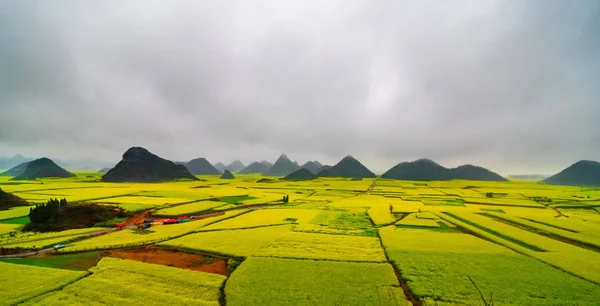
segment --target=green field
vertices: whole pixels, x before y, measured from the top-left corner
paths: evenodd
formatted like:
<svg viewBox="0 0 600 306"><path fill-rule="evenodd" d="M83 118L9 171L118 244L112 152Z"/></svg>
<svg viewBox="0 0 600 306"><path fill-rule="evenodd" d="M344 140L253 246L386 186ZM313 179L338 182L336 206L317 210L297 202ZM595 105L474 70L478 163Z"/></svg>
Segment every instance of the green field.
<svg viewBox="0 0 600 306"><path fill-rule="evenodd" d="M26 301L30 304L75 304L94 305L101 300L108 304L142 302L146 304L258 305L409 305L410 297L419 305L485 305L470 277L487 299L492 295L495 305L597 305L600 289L600 192L593 188L551 186L530 182L488 182L466 181L416 182L378 179L369 193L373 179L358 181L330 178L311 181L258 183L260 175L238 175L225 183L216 176L203 176L200 182L185 181L155 184L111 184L78 178L42 180L44 184L8 184L8 178L0 177L2 188L35 203L56 197L120 206L132 211L149 210L153 217L209 216L181 224L163 225L159 222L147 230L124 229L91 238L89 234L106 228L79 229L54 233L23 233L20 228L28 221L29 206L0 212L0 249L34 249L70 241L70 246L37 258L2 259L2 271L24 271L10 274L17 289L0 298L6 305ZM102 250L125 249L141 246L154 246L171 249L176 254L187 252L210 255L227 261L228 276L186 270L162 266L103 258L96 268ZM62 273L46 275L48 267ZM290 195L289 203L280 202L283 195ZM90 271L92 276L69 270ZM40 281L27 281L39 275Z"/></svg>

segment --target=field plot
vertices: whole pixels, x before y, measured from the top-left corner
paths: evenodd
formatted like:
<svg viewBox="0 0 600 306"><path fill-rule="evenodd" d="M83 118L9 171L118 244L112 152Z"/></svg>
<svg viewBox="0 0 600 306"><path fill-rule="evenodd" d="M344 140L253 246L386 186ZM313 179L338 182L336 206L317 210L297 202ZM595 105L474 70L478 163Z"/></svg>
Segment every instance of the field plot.
<svg viewBox="0 0 600 306"><path fill-rule="evenodd" d="M125 229L108 234L76 242L71 246L60 250L60 252L92 251L97 250L136 246L160 242L179 237L193 232L208 224L234 216L244 211L233 211L226 212L222 215L217 216L190 222L170 225L163 225L152 227L146 231L133 230Z"/></svg>
<svg viewBox="0 0 600 306"><path fill-rule="evenodd" d="M33 232L19 233L13 237L9 235L0 235L0 246L7 249L13 248L39 249L45 246L49 246L76 238L86 236L92 233L106 230L106 228L85 228L81 229L76 229L57 232L37 233Z"/></svg>
<svg viewBox="0 0 600 306"><path fill-rule="evenodd" d="M386 262L385 255L380 245L379 239L371 237L319 234L296 232L287 232L280 236L276 239L259 250L257 256L265 256L289 258L312 259L324 259L346 261L375 262Z"/></svg>
<svg viewBox="0 0 600 306"><path fill-rule="evenodd" d="M82 272L27 266L0 262L0 271L4 277L0 277L0 305L12 305L17 304L35 296L46 293L59 288L75 281L87 275L87 272Z"/></svg>
<svg viewBox="0 0 600 306"><path fill-rule="evenodd" d="M492 218L472 213L455 213L439 214L442 218L474 232L481 236L519 252L541 260L551 265L593 282L600 283L600 253L581 248L576 246L543 236L534 233L526 230L493 220Z"/></svg>
<svg viewBox="0 0 600 306"><path fill-rule="evenodd" d="M311 221L319 211L318 210L296 209L261 209L252 211L246 214L205 227L201 230L211 230L234 229L248 228L273 225L296 223L307 223Z"/></svg>
<svg viewBox="0 0 600 306"><path fill-rule="evenodd" d="M583 226L576 226L577 221L570 221L568 226L561 226L548 222L541 222L536 219L527 219L494 212L488 212L487 215L501 222L505 222L512 225L534 232L539 233L574 244L584 244L600 251L600 225L593 224L590 226L589 222ZM581 228L587 229L582 233ZM580 230L572 229L574 228L580 228Z"/></svg>
<svg viewBox="0 0 600 306"><path fill-rule="evenodd" d="M2 237L6 234L16 231L21 228L21 225L15 224L0 224L0 240L1 242L2 241ZM0 242L0 246L2 243Z"/></svg>
<svg viewBox="0 0 600 306"><path fill-rule="evenodd" d="M14 258L0 259L0 261L8 263L32 266L49 268L64 269L80 271L85 271L95 266L100 259L100 254L97 252L91 252L87 253L82 253L66 255L62 255L49 257Z"/></svg>
<svg viewBox="0 0 600 306"><path fill-rule="evenodd" d="M226 283L225 290L227 305L237 306L242 305L370 305L410 305L405 299L391 265L384 263L356 263L268 258L252 257L244 261L234 272Z"/></svg>
<svg viewBox="0 0 600 306"><path fill-rule="evenodd" d="M408 228L415 227L413 228L426 227L432 227L437 228L441 226L446 227L454 227L450 223L446 223L440 218L433 214L429 212L422 213L412 213L408 215L395 224L399 227L404 227Z"/></svg>
<svg viewBox="0 0 600 306"><path fill-rule="evenodd" d="M532 258L515 253L508 249L473 236L461 233L447 233L424 230L408 229L397 229L393 227L379 229L384 247L391 261L397 266L412 292L432 304L434 300L451 304L472 305L482 305L480 296L467 277L471 277L487 298L493 292L494 305L594 305L600 293L600 287L594 284L561 271Z"/></svg>
<svg viewBox="0 0 600 306"><path fill-rule="evenodd" d="M151 264L113 258L103 258L95 268L91 269L92 275L74 283L57 292L52 292L29 301L27 305L54 305L58 304L79 305L98 305L135 304L142 300L145 305L219 305L220 294L219 289L226 278L220 275L186 270Z"/></svg>
<svg viewBox="0 0 600 306"><path fill-rule="evenodd" d="M116 197L107 199L97 200L96 202L100 203L131 204L140 204L152 206L160 206L164 205L185 203L190 201L189 199L181 198L152 197L148 196L125 196L123 197Z"/></svg>
<svg viewBox="0 0 600 306"><path fill-rule="evenodd" d="M202 232L185 236L180 238L163 242L158 244L165 247L187 249L197 251L201 251L228 256L239 257L246 257L254 255L263 247L291 229L293 225L283 225L279 226L275 226L238 230L226 230Z"/></svg>
<svg viewBox="0 0 600 306"><path fill-rule="evenodd" d="M419 201L407 201L401 200L391 205L393 206L392 212L395 213L411 213L418 212L425 208L423 202Z"/></svg>
<svg viewBox="0 0 600 306"><path fill-rule="evenodd" d="M30 210L30 206L24 206L22 207L16 207L11 209L5 210L0 210L0 220L5 220L17 218L21 217L26 216L28 215Z"/></svg>
<svg viewBox="0 0 600 306"><path fill-rule="evenodd" d="M229 205L225 202L213 201L202 201L200 202L190 203L161 209L155 212L154 215L159 216L175 216L188 215L202 212L210 210L219 207Z"/></svg>

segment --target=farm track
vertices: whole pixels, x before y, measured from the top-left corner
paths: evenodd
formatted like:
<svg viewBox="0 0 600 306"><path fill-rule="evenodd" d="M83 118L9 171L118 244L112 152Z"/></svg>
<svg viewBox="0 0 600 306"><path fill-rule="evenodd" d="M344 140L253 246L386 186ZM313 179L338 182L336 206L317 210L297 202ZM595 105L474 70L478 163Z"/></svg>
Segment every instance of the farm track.
<svg viewBox="0 0 600 306"><path fill-rule="evenodd" d="M379 234L377 231L377 237L379 241L387 262L392 266L395 275L404 293L405 298L414 306L421 306L422 304L420 300L410 289L407 284L402 277L401 272L397 268L390 260L387 253L384 248L383 243Z"/></svg>

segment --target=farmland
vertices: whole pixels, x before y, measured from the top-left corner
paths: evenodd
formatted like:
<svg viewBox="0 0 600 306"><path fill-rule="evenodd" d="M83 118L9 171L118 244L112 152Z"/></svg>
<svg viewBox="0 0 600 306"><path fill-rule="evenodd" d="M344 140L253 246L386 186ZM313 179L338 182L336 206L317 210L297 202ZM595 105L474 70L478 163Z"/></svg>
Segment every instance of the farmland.
<svg viewBox="0 0 600 306"><path fill-rule="evenodd" d="M28 220L29 206L0 212L0 247L7 255L20 251L35 251L60 243L68 244L65 248L29 258L1 259L0 273L10 273L12 281L1 286L19 289L1 293L0 304L63 304L130 303L143 299L145 304L252 305L484 305L477 287L488 300L492 295L494 305L595 305L600 295L600 190L591 188L551 186L530 182L490 182L468 181L416 182L385 179L356 180L333 178L288 182L275 179L268 183L259 183L260 175L236 175L235 179L224 182L216 176L201 176L203 180L160 183L103 183L90 178L42 179L36 183L8 184L7 178L0 177L1 188L34 203L42 203L51 198L65 198L74 203L95 203L120 206L135 214L124 229L88 228L46 233L21 232L21 228ZM196 258L217 258L226 272L222 275L110 257L135 248L137 254L147 248L175 254L195 254ZM139 229L132 225L135 218L156 218L148 229ZM165 218L198 217L179 224L161 224ZM285 203L281 200L285 194L291 199Z"/></svg>

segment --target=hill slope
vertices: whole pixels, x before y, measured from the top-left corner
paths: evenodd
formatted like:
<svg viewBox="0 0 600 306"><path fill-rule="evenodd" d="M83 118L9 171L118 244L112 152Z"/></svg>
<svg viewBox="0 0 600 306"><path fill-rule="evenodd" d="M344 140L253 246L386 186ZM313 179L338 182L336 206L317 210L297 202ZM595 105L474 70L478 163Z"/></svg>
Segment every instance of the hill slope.
<svg viewBox="0 0 600 306"><path fill-rule="evenodd" d="M449 169L445 174L445 180L451 180L455 179L468 180L491 181L506 181L508 180L498 174L487 169L482 167L471 165L463 165L458 167Z"/></svg>
<svg viewBox="0 0 600 306"><path fill-rule="evenodd" d="M317 178L317 176L313 173L307 169L303 168L300 168L294 172L282 178L282 180L291 181L298 181L311 180Z"/></svg>
<svg viewBox="0 0 600 306"><path fill-rule="evenodd" d="M0 173L0 176L17 176L23 174L29 162L24 162L2 173Z"/></svg>
<svg viewBox="0 0 600 306"><path fill-rule="evenodd" d="M192 175L218 175L222 173L217 169L209 162L204 158L196 158L184 164L184 165L189 171Z"/></svg>
<svg viewBox="0 0 600 306"><path fill-rule="evenodd" d="M51 160L47 158L42 158L29 162L27 165L24 172L19 175L12 178L12 180L33 180L39 178L53 177L66 178L74 176L73 174L62 168L55 163Z"/></svg>
<svg viewBox="0 0 600 306"><path fill-rule="evenodd" d="M261 173L265 172L269 169L268 165L261 162L253 162L245 168L240 171L237 172L241 174Z"/></svg>
<svg viewBox="0 0 600 306"><path fill-rule="evenodd" d="M470 165L465 165L449 169L442 166L428 159L421 159L411 162L402 162L390 169L382 175L382 178L387 178L401 180L430 181L439 180L452 180L456 179L469 180L494 181L506 181L506 179L496 173L482 167Z"/></svg>
<svg viewBox="0 0 600 306"><path fill-rule="evenodd" d="M8 193L0 189L0 210L5 210L13 207L20 206L28 206L29 204L28 202L21 198L10 193Z"/></svg>
<svg viewBox="0 0 600 306"><path fill-rule="evenodd" d="M339 162L335 165L330 168L321 170L316 176L323 177L339 177L362 178L372 178L377 176L357 160L351 156L346 156Z"/></svg>
<svg viewBox="0 0 600 306"><path fill-rule="evenodd" d="M222 174L220 178L223 179L233 179L235 178L231 171L227 169L226 169L223 174Z"/></svg>
<svg viewBox="0 0 600 306"><path fill-rule="evenodd" d="M34 159L29 157L24 157L23 155L19 154L16 155L11 157L0 157L0 169L9 169L21 164L26 163ZM15 176L17 175L13 175L11 176Z"/></svg>
<svg viewBox="0 0 600 306"><path fill-rule="evenodd" d="M199 180L189 172L185 166L176 164L171 161L161 158L140 147L132 147L123 154L123 159L112 169L102 176L102 180L108 182L160 182L186 178L184 179Z"/></svg>
<svg viewBox="0 0 600 306"><path fill-rule="evenodd" d="M263 175L268 176L285 176L299 169L298 164L293 162L283 153L272 166L267 171L263 172Z"/></svg>
<svg viewBox="0 0 600 306"><path fill-rule="evenodd" d="M242 170L246 167L241 161L237 160L234 161L225 167L225 169L227 169L231 171L232 172L237 172Z"/></svg>
<svg viewBox="0 0 600 306"><path fill-rule="evenodd" d="M308 170L314 174L318 173L321 169L323 166L320 162L316 161L309 161L307 162L300 167Z"/></svg>
<svg viewBox="0 0 600 306"><path fill-rule="evenodd" d="M581 160L570 166L558 173L544 180L545 183L555 185L584 186L596 186L600 185L600 163L595 161Z"/></svg>

